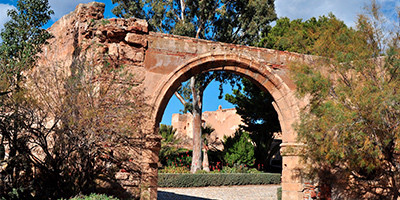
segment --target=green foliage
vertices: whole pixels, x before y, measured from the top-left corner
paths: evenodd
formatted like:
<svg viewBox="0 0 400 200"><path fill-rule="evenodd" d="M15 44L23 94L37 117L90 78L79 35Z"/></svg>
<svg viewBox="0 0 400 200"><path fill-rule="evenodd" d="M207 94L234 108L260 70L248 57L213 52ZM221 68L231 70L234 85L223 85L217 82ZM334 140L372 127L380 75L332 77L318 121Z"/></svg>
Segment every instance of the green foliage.
<svg viewBox="0 0 400 200"><path fill-rule="evenodd" d="M220 92L218 98L222 98L223 91L222 88L222 84L226 84L229 83L232 87L238 82L241 80L241 77L237 75L232 73L228 73L221 71L214 71L213 73L209 72L203 73L196 75L195 84L195 89L201 97L202 100L202 97L203 93L207 87L212 81L216 81L220 82L219 90ZM192 100L193 100L192 91L191 93L190 79L189 81L183 82L179 88L178 87L177 91L186 102L184 105L184 110L179 110L183 113L187 113L188 112L192 113L193 109Z"/></svg>
<svg viewBox="0 0 400 200"><path fill-rule="evenodd" d="M261 173L261 172L254 168L250 168L250 170L246 165L242 164L234 164L232 167L226 166L223 167L221 171L221 173Z"/></svg>
<svg viewBox="0 0 400 200"><path fill-rule="evenodd" d="M86 196L88 195L79 195L75 197L69 199L72 200L117 200L119 199L111 196L109 196L102 194L89 194L91 195Z"/></svg>
<svg viewBox="0 0 400 200"><path fill-rule="evenodd" d="M276 19L275 9L273 0L263 0L249 1L245 0L237 1L221 0L222 6L222 10L217 14L221 14L215 23L215 29L217 41L221 41L231 43L236 43L249 45L253 45L255 41L259 41L261 35L266 34L270 28L269 23Z"/></svg>
<svg viewBox="0 0 400 200"><path fill-rule="evenodd" d="M77 58L75 53L73 59L67 70L57 65L42 65L31 70L43 45L50 36L46 31L40 28L50 19L50 13L48 2L44 0L19 0L17 6L18 10L9 12L12 21L6 23L1 35L3 39L0 48L0 149L6 149L7 155L1 155L0 182L0 196L6 199L48 199L67 198L80 193L87 194L97 191L98 181L109 183L113 181L116 170L123 164L131 160L131 152L137 152L141 146L131 141L130 137L139 133L138 129L146 106L143 102L138 90L132 90L132 85L138 85L129 72L125 72L117 63L112 63L95 72L92 62L86 59L83 51ZM111 80L102 82L100 92L98 85L92 77L114 77L119 81ZM133 161L128 166L124 166L125 170L134 173L139 173L140 169ZM117 145L124 144L122 148ZM119 155L112 153L117 151Z"/></svg>
<svg viewBox="0 0 400 200"><path fill-rule="evenodd" d="M159 132L162 137L162 143L169 144L177 144L179 142L175 137L175 135L176 129L169 125L160 124Z"/></svg>
<svg viewBox="0 0 400 200"><path fill-rule="evenodd" d="M161 157L160 155L161 164L164 166L181 167L185 167L190 168L189 166L192 160L191 151L181 148L174 148L176 149L169 154L169 155Z"/></svg>
<svg viewBox="0 0 400 200"><path fill-rule="evenodd" d="M31 138L24 134L28 131L36 131L32 126L37 122L35 116L33 115L34 109L26 109L26 105L33 101L25 96L24 83L25 77L23 72L32 68L37 58L36 54L40 52L43 45L50 36L48 32L41 28L50 18L50 16L53 12L49 7L48 0L18 0L16 10L8 10L7 13L11 20L5 23L1 33L2 42L0 45L0 137L1 135L0 149L9 151L7 156L2 152L0 163L0 197L8 199L31 199L33 188L35 184L30 153L31 148L28 144ZM39 125L36 130L40 130Z"/></svg>
<svg viewBox="0 0 400 200"><path fill-rule="evenodd" d="M216 0L197 1L191 0L156 1L154 0L137 0L133 1L123 0L112 0L112 3L118 3L112 11L116 16L125 18L134 17L145 19L149 22L150 27L154 31L187 36L224 42L245 44L250 45L259 40L260 36L267 33L269 29L269 23L276 19L274 1L270 0L264 0L250 1L242 0L238 1Z"/></svg>
<svg viewBox="0 0 400 200"><path fill-rule="evenodd" d="M225 151L224 159L226 163L230 166L232 166L235 164L243 164L249 166L255 165L254 164L255 160L254 153L254 147L251 141L250 137L248 133L239 129L235 133L232 137L224 137L224 153Z"/></svg>
<svg viewBox="0 0 400 200"><path fill-rule="evenodd" d="M203 174L210 173L204 170L199 170L194 173L196 174Z"/></svg>
<svg viewBox="0 0 400 200"><path fill-rule="evenodd" d="M263 47L285 51L296 52L304 54L314 54L319 55L320 53L317 46L321 44L330 45L325 43L324 38L332 36L328 34L337 34L335 33L330 33L327 31L330 27L335 26L335 29L331 31L337 31L343 33L343 31L351 31L343 22L336 18L333 14L329 14L328 17L322 16L317 19L313 17L305 21L301 19L291 20L287 17L281 18L276 21L276 25L265 35L258 44L258 46Z"/></svg>
<svg viewBox="0 0 400 200"><path fill-rule="evenodd" d="M190 173L189 168L190 167L184 166L167 166L163 168L158 171L160 173ZM189 163L190 165L190 162Z"/></svg>
<svg viewBox="0 0 400 200"><path fill-rule="evenodd" d="M247 79L243 78L242 81L242 87L234 90L232 95L228 94L224 97L227 101L235 105L237 112L241 117L244 124L239 127L250 133L250 138L255 145L254 151L256 160L254 164L269 167L272 156L279 150L279 145L272 145L274 140L274 133L281 132L280 124L277 113L272 104L274 100L270 93L263 91L256 85Z"/></svg>
<svg viewBox="0 0 400 200"><path fill-rule="evenodd" d="M158 176L158 187L196 187L219 186L242 185L256 185L277 184L281 184L281 174L263 173L229 173L231 174L223 173L211 173L189 174L166 174L160 173Z"/></svg>
<svg viewBox="0 0 400 200"><path fill-rule="evenodd" d="M17 3L17 10L8 10L7 13L11 20L5 23L0 35L3 40L0 47L0 53L1 71L2 69L1 78L2 80L7 79L7 85L2 85L0 89L0 94L6 92L15 87L19 87L19 82L24 78L20 73L31 68L32 68L37 58L37 53L41 52L42 45L52 36L47 31L41 28L45 24L51 19L50 15L54 13L50 8L47 0L19 0Z"/></svg>
<svg viewBox="0 0 400 200"><path fill-rule="evenodd" d="M374 1L368 15L360 15L355 30L343 29L341 23L330 23L322 33L319 40L314 43L315 54L325 56L313 65L293 64L294 77L300 96L307 96L310 100L309 105L301 114L301 120L296 129L299 135L299 141L307 144L302 151L305 159L310 163L308 167L311 177L318 177L321 184L328 184L344 197L348 197L352 199L361 199L367 195L372 199L397 199L400 195L399 181L400 177L400 131L399 127L400 95L399 91L400 79L398 75L400 66L400 49L398 31L392 32L384 28L385 24L379 10L379 6ZM400 27L391 27L396 31Z"/></svg>
<svg viewBox="0 0 400 200"><path fill-rule="evenodd" d="M282 187L278 187L280 188L277 188L277 198L278 200L282 200Z"/></svg>
<svg viewBox="0 0 400 200"><path fill-rule="evenodd" d="M166 166L179 167L188 167L190 165L191 159L191 158L189 150L182 148L178 148L177 146L179 142L179 140L175 138L175 135L176 129L173 129L173 127L169 125L160 124L160 127L159 132L162 136L161 145L161 149L159 155L160 161L163 166L168 167Z"/></svg>
<svg viewBox="0 0 400 200"><path fill-rule="evenodd" d="M207 124L205 127L203 126L200 128L202 129L202 133L203 145L208 146L209 144L209 137L211 134L211 133L215 131L214 127L213 129L212 126Z"/></svg>

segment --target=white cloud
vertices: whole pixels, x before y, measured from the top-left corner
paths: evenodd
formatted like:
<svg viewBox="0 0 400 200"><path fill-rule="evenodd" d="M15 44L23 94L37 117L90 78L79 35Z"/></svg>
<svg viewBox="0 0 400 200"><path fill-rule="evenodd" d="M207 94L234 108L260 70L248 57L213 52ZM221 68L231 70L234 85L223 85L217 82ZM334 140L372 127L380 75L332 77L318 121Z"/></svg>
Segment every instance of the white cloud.
<svg viewBox="0 0 400 200"><path fill-rule="evenodd" d="M327 15L331 12L337 17L345 22L348 26L354 26L357 15L361 13L363 8L370 0L276 0L275 3L276 11L279 17L288 17L291 19L297 19L302 18L304 21L312 17L318 17L323 15Z"/></svg>
<svg viewBox="0 0 400 200"><path fill-rule="evenodd" d="M7 12L6 11L11 9L15 9L15 7L11 5L7 4L1 4L0 2L0 10L3 12L0 12L0 30L4 28L4 23L5 23L11 19L7 16Z"/></svg>
<svg viewBox="0 0 400 200"><path fill-rule="evenodd" d="M78 4L83 3L88 3L94 1L92 0L49 0L49 4L50 4L52 10L54 10L54 16L52 16L53 20L54 21L58 20L58 19L67 14L73 11Z"/></svg>

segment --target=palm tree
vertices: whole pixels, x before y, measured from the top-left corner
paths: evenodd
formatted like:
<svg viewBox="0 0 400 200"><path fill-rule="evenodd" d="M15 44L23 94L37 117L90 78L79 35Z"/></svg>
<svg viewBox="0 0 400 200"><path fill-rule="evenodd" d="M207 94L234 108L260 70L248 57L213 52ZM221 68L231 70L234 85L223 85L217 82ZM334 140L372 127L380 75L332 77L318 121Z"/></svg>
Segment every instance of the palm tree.
<svg viewBox="0 0 400 200"><path fill-rule="evenodd" d="M177 148L177 143L178 145L180 141L175 136L176 129L169 125L160 124L159 132L162 137L160 153L159 154L160 162L164 160L168 157L172 157L181 153L185 152L185 150L181 148Z"/></svg>
<svg viewBox="0 0 400 200"><path fill-rule="evenodd" d="M216 130L209 125L205 125L207 126L202 126L202 135L203 149L202 147L203 155L203 160L202 164L203 170L207 171L208 172L210 171L209 166L208 154L207 152L209 149L208 144L209 144L210 134Z"/></svg>

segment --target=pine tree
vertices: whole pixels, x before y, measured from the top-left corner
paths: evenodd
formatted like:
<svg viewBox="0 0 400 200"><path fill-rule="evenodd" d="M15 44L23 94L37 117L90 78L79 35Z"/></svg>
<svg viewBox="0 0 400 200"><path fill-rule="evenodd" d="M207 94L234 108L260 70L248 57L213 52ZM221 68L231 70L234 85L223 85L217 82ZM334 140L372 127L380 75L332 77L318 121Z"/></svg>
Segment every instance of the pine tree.
<svg viewBox="0 0 400 200"><path fill-rule="evenodd" d="M400 195L400 188L399 184L400 176L400 95L399 91L400 79L399 73L400 65L400 46L399 27L393 27L387 31L386 24L377 4L373 1L368 13L359 16L355 30L351 29L342 29L341 23L330 23L315 42L314 47L317 55L324 56L313 65L293 64L294 77L300 96L307 96L310 100L308 107L301 113L301 120L296 129L299 136L299 141L306 144L303 150L304 157L308 164L309 175L317 179L321 188L327 188L327 192L321 195L326 198L330 198L330 188L334 188L339 198L364 199L398 199Z"/></svg>
<svg viewBox="0 0 400 200"><path fill-rule="evenodd" d="M270 94L263 91L256 85L247 79L243 78L242 81L242 85L241 89L234 89L232 95L228 94L224 97L227 101L235 105L237 112L241 117L244 124L239 126L245 131L248 132L251 139L255 145L255 151L256 164L259 164L268 168L273 155L279 150L279 145L273 146L274 136L275 133L281 132L280 124L277 113L272 104L274 100Z"/></svg>

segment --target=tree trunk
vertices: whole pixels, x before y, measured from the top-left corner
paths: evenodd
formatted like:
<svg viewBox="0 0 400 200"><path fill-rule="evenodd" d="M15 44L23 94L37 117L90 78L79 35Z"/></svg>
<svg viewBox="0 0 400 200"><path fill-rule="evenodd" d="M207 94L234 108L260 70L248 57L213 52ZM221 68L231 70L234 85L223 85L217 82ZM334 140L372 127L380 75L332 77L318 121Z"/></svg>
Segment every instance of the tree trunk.
<svg viewBox="0 0 400 200"><path fill-rule="evenodd" d="M186 8L185 1L184 0L180 0L181 8L181 20L184 24L185 22L185 18L184 20L185 14L185 6Z"/></svg>
<svg viewBox="0 0 400 200"><path fill-rule="evenodd" d="M206 147L204 148L203 149L203 162L202 164L203 170L209 172L210 170L209 166L208 153L207 154L208 148Z"/></svg>
<svg viewBox="0 0 400 200"><path fill-rule="evenodd" d="M195 76L191 77L191 85L190 85L192 93L193 99L192 103L193 107L192 113L193 117L192 125L193 129L192 128L193 134L193 149L192 154L191 173L195 173L196 171L201 169L201 163L202 165L201 158L201 106L199 100L199 95L195 87L195 81L196 83Z"/></svg>
<svg viewBox="0 0 400 200"><path fill-rule="evenodd" d="M323 200L330 200L332 199L331 186L327 184L323 183L320 187L320 199Z"/></svg>

